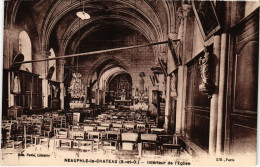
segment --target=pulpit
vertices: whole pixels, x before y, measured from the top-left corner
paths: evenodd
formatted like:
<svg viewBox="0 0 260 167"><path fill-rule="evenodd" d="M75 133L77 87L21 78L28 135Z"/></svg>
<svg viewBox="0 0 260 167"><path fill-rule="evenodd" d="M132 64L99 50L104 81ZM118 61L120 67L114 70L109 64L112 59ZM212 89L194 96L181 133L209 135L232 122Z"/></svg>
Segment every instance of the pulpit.
<svg viewBox="0 0 260 167"><path fill-rule="evenodd" d="M12 106L8 108L8 117L12 119L17 119L17 117L20 117L23 113L23 108L19 106Z"/></svg>

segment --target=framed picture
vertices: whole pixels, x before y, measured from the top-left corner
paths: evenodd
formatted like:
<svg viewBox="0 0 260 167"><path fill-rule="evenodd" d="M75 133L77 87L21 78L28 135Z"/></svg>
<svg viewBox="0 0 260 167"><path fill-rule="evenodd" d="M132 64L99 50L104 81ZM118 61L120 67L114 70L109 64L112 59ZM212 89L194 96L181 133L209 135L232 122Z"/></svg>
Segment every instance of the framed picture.
<svg viewBox="0 0 260 167"><path fill-rule="evenodd" d="M153 86L155 86L154 80L152 76L150 74L150 79L152 83Z"/></svg>
<svg viewBox="0 0 260 167"><path fill-rule="evenodd" d="M182 65L181 64L181 62L177 55L175 51L174 44L173 40L169 39L168 38L168 43L170 50L172 54L172 57L176 66ZM179 42L178 41L177 47L180 47L178 46L179 44Z"/></svg>
<svg viewBox="0 0 260 167"><path fill-rule="evenodd" d="M162 70L164 75L165 75L166 78L167 76L167 69L165 68L167 68L165 63L159 58L158 57L158 61Z"/></svg>
<svg viewBox="0 0 260 167"><path fill-rule="evenodd" d="M154 77L153 75L154 79L154 83L155 81L157 85L159 82L157 75L159 75L154 73Z"/></svg>
<svg viewBox="0 0 260 167"><path fill-rule="evenodd" d="M218 18L216 14L215 7L212 1L198 1L192 0L192 5L195 16L201 32L204 39L204 41L208 40L211 36L221 28L220 25Z"/></svg>

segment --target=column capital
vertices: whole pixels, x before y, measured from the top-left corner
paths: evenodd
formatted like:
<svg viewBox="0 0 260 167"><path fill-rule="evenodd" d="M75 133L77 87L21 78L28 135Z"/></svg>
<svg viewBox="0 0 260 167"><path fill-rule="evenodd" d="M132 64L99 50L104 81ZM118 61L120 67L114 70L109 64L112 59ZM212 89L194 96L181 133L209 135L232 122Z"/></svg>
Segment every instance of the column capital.
<svg viewBox="0 0 260 167"><path fill-rule="evenodd" d="M178 33L174 32L170 32L172 33L168 33L168 38L172 40L177 40L178 38Z"/></svg>
<svg viewBox="0 0 260 167"><path fill-rule="evenodd" d="M66 62L66 60L64 59L58 59L58 61L60 65L64 65Z"/></svg>
<svg viewBox="0 0 260 167"><path fill-rule="evenodd" d="M44 50L40 50L39 52L42 58L49 58L47 57L51 55L51 52L49 51Z"/></svg>
<svg viewBox="0 0 260 167"><path fill-rule="evenodd" d="M189 4L182 4L183 13L184 17L188 17L189 16L192 9L192 6Z"/></svg>
<svg viewBox="0 0 260 167"><path fill-rule="evenodd" d="M185 17L189 17L191 13L192 9L192 6L189 4L182 4L182 7L179 7L177 11L178 20L179 19L184 19Z"/></svg>

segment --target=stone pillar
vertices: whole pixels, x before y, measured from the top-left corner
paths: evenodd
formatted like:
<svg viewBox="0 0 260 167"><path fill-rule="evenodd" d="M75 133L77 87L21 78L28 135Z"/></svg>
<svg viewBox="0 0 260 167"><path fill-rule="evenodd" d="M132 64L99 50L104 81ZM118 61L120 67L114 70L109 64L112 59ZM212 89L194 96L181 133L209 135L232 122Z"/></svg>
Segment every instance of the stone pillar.
<svg viewBox="0 0 260 167"><path fill-rule="evenodd" d="M8 30L10 29L5 29L4 32L4 41L3 46L4 44L3 61L3 68L5 69L9 69L12 59L13 53L13 40L11 34L14 31Z"/></svg>
<svg viewBox="0 0 260 167"><path fill-rule="evenodd" d="M48 107L48 82L47 78L48 70L48 61L40 61L42 62L38 62L32 63L32 72L40 75L40 77L42 80L42 91L43 103L43 107ZM33 60L46 59L47 59L51 52L43 50L42 51L38 51L40 52L34 56L33 55Z"/></svg>
<svg viewBox="0 0 260 167"><path fill-rule="evenodd" d="M185 119L185 111L184 106L185 108L186 88L186 76L187 70L186 65L182 64L183 65L178 67L178 95L176 109L176 133L184 135ZM192 5L187 4L183 4L181 8L178 9L178 15L181 22L178 34L181 44L181 49L180 47L181 53L182 61L183 63L185 59L185 55L186 57L189 50L186 44L189 39L190 41L190 36L187 35L187 27L188 17L190 16L191 6Z"/></svg>
<svg viewBox="0 0 260 167"><path fill-rule="evenodd" d="M8 103L8 107L14 106L14 96L15 95L11 94L11 82L12 72L9 71L8 74L8 100L9 98Z"/></svg>
<svg viewBox="0 0 260 167"><path fill-rule="evenodd" d="M213 78L214 83L216 87L216 89L213 95L212 96L210 107L210 120L209 143L209 153L210 155L214 155L216 152L216 144L217 126L218 108L218 92L219 74L219 66L220 48L220 35L216 35L215 37L214 35L214 52L213 50L214 56L214 60L215 74L215 78Z"/></svg>
<svg viewBox="0 0 260 167"><path fill-rule="evenodd" d="M60 84L60 106L63 111L64 107L64 99L65 93L64 88L64 84L62 81Z"/></svg>
<svg viewBox="0 0 260 167"><path fill-rule="evenodd" d="M12 34L14 34L14 32L9 29L5 29L4 32L4 41L3 45L4 49L3 56L3 68L5 69L9 69L11 64L14 52L13 47L13 40ZM9 107L14 105L14 96L15 95L11 94L11 82L12 72L9 71L8 74L8 106Z"/></svg>
<svg viewBox="0 0 260 167"><path fill-rule="evenodd" d="M223 112L225 88L225 77L226 67L225 69L226 61L226 46L227 34L225 33L224 32L221 36L221 46L220 61L220 65L219 84L219 89L218 106L218 110L217 125L217 129L216 154L218 156L220 156L222 152L222 141L223 117Z"/></svg>
<svg viewBox="0 0 260 167"><path fill-rule="evenodd" d="M171 100L170 93L170 76L167 76L166 89L166 97L165 112L165 121L164 128L166 132L168 132L169 124L170 107L170 98Z"/></svg>
<svg viewBox="0 0 260 167"><path fill-rule="evenodd" d="M57 78L60 83L60 105L61 109L64 109L64 98L65 94L64 89L64 82L63 84L64 78L64 65L66 61L63 59L58 59Z"/></svg>

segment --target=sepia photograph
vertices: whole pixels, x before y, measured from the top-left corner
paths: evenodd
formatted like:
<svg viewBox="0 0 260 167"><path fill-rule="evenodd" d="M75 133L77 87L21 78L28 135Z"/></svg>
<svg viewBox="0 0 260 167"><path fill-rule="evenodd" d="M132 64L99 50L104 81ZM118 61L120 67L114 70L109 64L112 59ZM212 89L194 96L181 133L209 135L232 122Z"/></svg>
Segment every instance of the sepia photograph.
<svg viewBox="0 0 260 167"><path fill-rule="evenodd" d="M2 65L1 90L1 166L235 166L257 166L257 123L259 72L259 1L151 0L2 0L0 13L2 20L0 50Z"/></svg>

